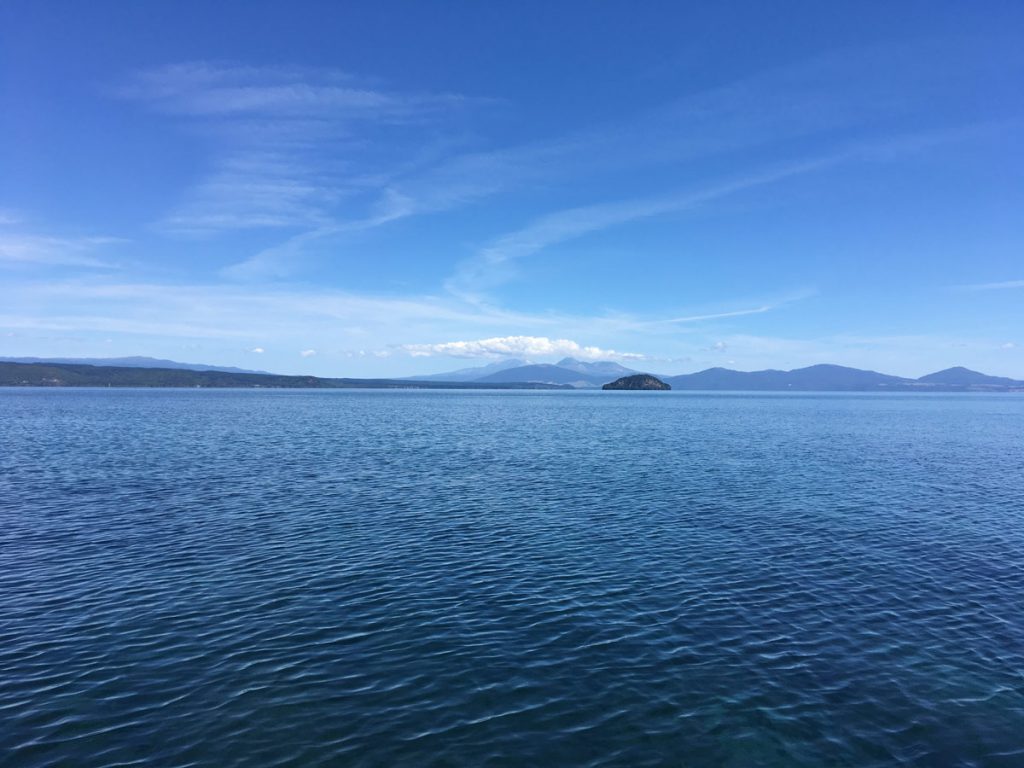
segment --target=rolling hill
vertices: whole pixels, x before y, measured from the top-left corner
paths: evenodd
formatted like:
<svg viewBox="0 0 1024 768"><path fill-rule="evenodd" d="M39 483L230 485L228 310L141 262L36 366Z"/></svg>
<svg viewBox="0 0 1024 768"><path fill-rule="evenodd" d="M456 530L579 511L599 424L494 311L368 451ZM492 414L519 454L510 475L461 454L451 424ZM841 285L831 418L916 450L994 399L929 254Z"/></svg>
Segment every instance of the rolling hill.
<svg viewBox="0 0 1024 768"><path fill-rule="evenodd" d="M823 364L789 371L771 370L743 372L720 368L714 368L692 374L665 378L675 389L690 390L743 390L766 391L851 391L882 390L912 385L914 380L863 370L834 365Z"/></svg>
<svg viewBox="0 0 1024 768"><path fill-rule="evenodd" d="M962 367L953 367L920 377L917 381L923 383L933 385L944 385L964 387L994 388L1017 387L1024 385L1024 382L1004 377L991 376Z"/></svg>
<svg viewBox="0 0 1024 768"><path fill-rule="evenodd" d="M491 363L483 366L464 368L442 373L403 377L410 380L419 381L474 381L498 372L517 367L528 365L527 361L519 359L507 359Z"/></svg>
<svg viewBox="0 0 1024 768"><path fill-rule="evenodd" d="M140 356L111 358L50 358L28 357L0 357L0 362L103 366L112 367L149 368L203 371L213 371L233 373L268 374L266 371L246 369L229 366L222 366L180 362L171 360Z"/></svg>
<svg viewBox="0 0 1024 768"><path fill-rule="evenodd" d="M251 373L236 373L223 371L80 365L0 362L0 386L75 387L159 387L182 388L301 388L332 389L348 388L431 389L551 389L568 388L553 384L526 382L506 383L442 382L378 379L328 378Z"/></svg>
<svg viewBox="0 0 1024 768"><path fill-rule="evenodd" d="M788 371L770 370L743 372L720 368L712 368L696 373L664 378L675 390L750 391L840 391L915 392L1002 391L1024 390L1024 381L986 375L963 368L953 368L913 379L842 366L822 364Z"/></svg>
<svg viewBox="0 0 1024 768"><path fill-rule="evenodd" d="M534 364L511 367L473 380L331 378L308 376L292 376L227 370L121 366L103 366L83 364L0 362L0 386L91 387L326 388L499 389L594 389L620 378L616 373L593 372L623 368L614 363L579 363L571 368L558 364ZM676 391L909 392L997 392L1024 391L1024 381L987 375L961 367L951 368L914 379L840 366L823 364L788 371L770 370L747 372L717 368L676 376L660 377Z"/></svg>

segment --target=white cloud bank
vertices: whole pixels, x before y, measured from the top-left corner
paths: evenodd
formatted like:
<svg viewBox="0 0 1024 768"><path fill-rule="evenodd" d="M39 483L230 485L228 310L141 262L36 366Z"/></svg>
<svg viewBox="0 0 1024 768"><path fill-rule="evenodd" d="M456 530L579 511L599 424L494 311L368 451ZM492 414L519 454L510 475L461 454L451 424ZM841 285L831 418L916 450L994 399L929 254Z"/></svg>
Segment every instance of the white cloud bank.
<svg viewBox="0 0 1024 768"><path fill-rule="evenodd" d="M554 355L577 357L590 360L607 359L640 360L645 359L644 354L619 352L594 346L584 346L572 340L533 336L506 336L467 341L455 341L433 344L413 344L401 345L401 349L416 357L440 355L464 358L518 356L532 357Z"/></svg>

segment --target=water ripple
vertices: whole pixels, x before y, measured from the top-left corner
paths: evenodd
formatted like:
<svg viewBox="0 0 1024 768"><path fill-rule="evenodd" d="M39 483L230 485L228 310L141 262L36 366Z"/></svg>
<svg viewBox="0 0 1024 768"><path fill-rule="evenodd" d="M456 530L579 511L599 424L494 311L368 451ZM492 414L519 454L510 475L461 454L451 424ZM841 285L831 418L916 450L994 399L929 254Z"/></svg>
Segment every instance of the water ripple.
<svg viewBox="0 0 1024 768"><path fill-rule="evenodd" d="M16 391L0 395L0 765L317 766L685 765L690 766L1020 766L1024 759L1024 398L1009 396L862 396L598 395L578 393Z"/></svg>

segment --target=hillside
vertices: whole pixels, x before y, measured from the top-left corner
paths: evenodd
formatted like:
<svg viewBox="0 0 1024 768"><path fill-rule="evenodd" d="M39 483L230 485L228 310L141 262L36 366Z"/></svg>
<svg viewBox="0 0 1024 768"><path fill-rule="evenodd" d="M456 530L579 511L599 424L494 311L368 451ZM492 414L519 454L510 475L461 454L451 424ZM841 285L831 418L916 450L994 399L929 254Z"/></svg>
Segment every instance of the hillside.
<svg viewBox="0 0 1024 768"><path fill-rule="evenodd" d="M213 371L235 373L267 374L265 371L239 368L231 366L222 366L193 363L185 363L171 360L140 356L104 358L49 358L27 357L0 357L0 362L53 364L66 365L81 365L115 367L174 369L201 371Z"/></svg>
<svg viewBox="0 0 1024 768"><path fill-rule="evenodd" d="M323 378L310 376L293 376L154 368L0 362L0 386L85 387L161 387L184 388L288 388L325 389L358 388L453 389L559 389L568 387L532 382L482 384L474 382L424 382L390 379Z"/></svg>
<svg viewBox="0 0 1024 768"><path fill-rule="evenodd" d="M492 374L512 368L520 367L528 364L525 360L517 359L507 359L481 366L463 368L446 372L413 376L402 378L417 381L444 381L448 382L459 381L475 381Z"/></svg>
<svg viewBox="0 0 1024 768"><path fill-rule="evenodd" d="M517 366L496 372L479 379L456 381L428 379L374 379L332 378L176 368L104 366L77 364L0 362L0 386L33 386L257 388L321 388L494 389L594 389L623 377L570 369L560 365L540 364ZM726 391L993 392L1024 391L1024 381L987 375L964 368L951 368L914 379L834 365L816 365L791 371L769 370L749 372L713 368L691 374L659 378L677 391Z"/></svg>
<svg viewBox="0 0 1024 768"><path fill-rule="evenodd" d="M845 391L910 392L1007 391L1024 389L1024 382L1002 377L992 377L962 368L953 368L913 379L842 366L822 364L788 371L772 370L744 372L721 368L713 368L695 373L665 378L676 390L761 391Z"/></svg>
<svg viewBox="0 0 1024 768"><path fill-rule="evenodd" d="M478 379L476 383L515 383L536 382L569 385L575 388L593 388L598 387L616 377L607 375L588 373L564 368L558 365L546 364L534 364L509 369Z"/></svg>
<svg viewBox="0 0 1024 768"><path fill-rule="evenodd" d="M1004 377L991 376L962 367L953 367L920 377L917 381L923 383L933 385L946 385L962 387L997 388L1014 387L1024 385L1024 382Z"/></svg>

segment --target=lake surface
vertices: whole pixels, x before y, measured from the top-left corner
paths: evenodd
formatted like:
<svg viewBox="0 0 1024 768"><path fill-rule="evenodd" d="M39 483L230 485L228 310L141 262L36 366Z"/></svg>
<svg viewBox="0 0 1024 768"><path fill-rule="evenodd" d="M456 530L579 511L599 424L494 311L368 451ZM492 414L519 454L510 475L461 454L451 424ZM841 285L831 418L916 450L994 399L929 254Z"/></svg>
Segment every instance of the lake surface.
<svg viewBox="0 0 1024 768"><path fill-rule="evenodd" d="M0 390L0 765L311 766L1024 766L1024 395L795 395L555 392Z"/></svg>

